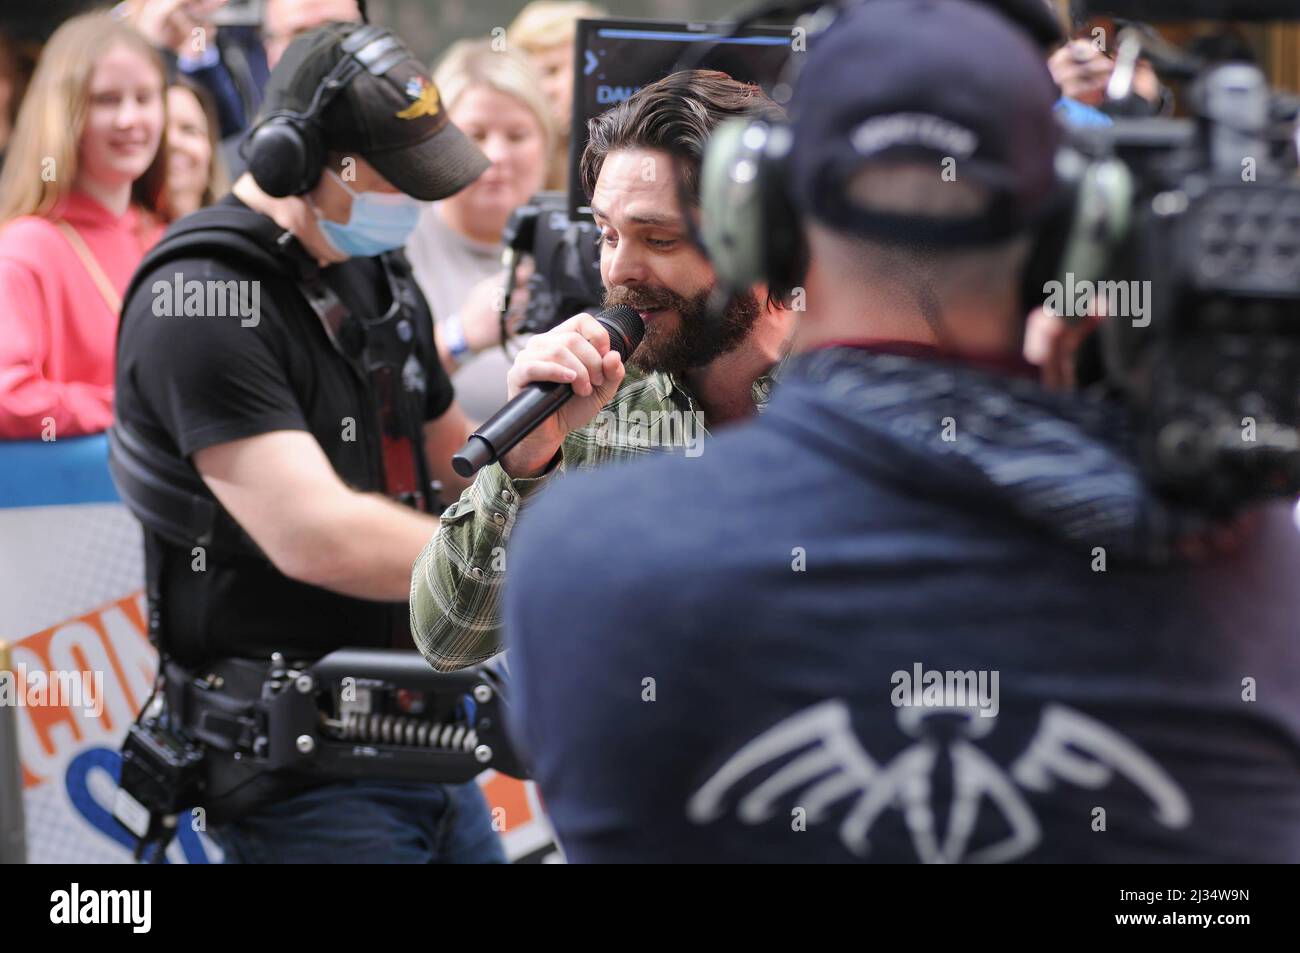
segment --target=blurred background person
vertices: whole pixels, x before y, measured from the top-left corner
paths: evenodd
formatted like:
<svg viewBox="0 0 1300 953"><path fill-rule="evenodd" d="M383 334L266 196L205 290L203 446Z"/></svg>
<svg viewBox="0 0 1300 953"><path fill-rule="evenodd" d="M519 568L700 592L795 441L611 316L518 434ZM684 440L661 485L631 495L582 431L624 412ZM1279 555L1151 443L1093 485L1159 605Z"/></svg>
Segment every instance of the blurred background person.
<svg viewBox="0 0 1300 953"><path fill-rule="evenodd" d="M1091 39L1073 39L1055 51L1048 60L1049 68L1064 97L1094 107L1100 107L1106 98L1106 91L1115 67L1114 53ZM1144 111L1153 114L1166 111L1166 102L1172 105L1149 62L1140 59L1134 74L1133 90Z"/></svg>
<svg viewBox="0 0 1300 953"><path fill-rule="evenodd" d="M405 250L438 324L439 353L453 379L460 402L471 420L481 421L499 409L506 399L505 376L511 364L500 346L499 306L505 278L501 264L503 230L512 212L542 188L554 132L547 100L540 94L536 74L526 58L512 51L494 51L488 40L466 40L452 45L433 75L449 117L487 156L492 166L472 184L450 198L427 207Z"/></svg>
<svg viewBox="0 0 1300 953"><path fill-rule="evenodd" d="M69 19L52 36L41 57L19 114L0 185L0 439L78 435L101 431L111 422L114 351L121 295L146 251L155 243L168 216L166 189L164 63L150 43L130 26L105 13L91 13Z"/></svg>
<svg viewBox="0 0 1300 953"><path fill-rule="evenodd" d="M573 89L573 62L577 20L603 17L609 15L601 7L585 2L559 2L555 0L534 0L522 9L508 28L507 41L510 48L521 50L529 57L541 80L541 88L551 107L551 115L557 134L551 150L545 188L553 190L566 189Z"/></svg>
<svg viewBox="0 0 1300 953"><path fill-rule="evenodd" d="M214 20L228 0L127 0L114 9L124 17L174 64L176 71L191 78L212 96L220 126L218 139L239 135L250 125L261 104L269 72L260 31L256 24L217 24Z"/></svg>
<svg viewBox="0 0 1300 953"><path fill-rule="evenodd" d="M265 0L261 33L264 46L266 63L273 69L289 44L298 36L328 22L359 22L362 18L357 0Z"/></svg>
<svg viewBox="0 0 1300 953"><path fill-rule="evenodd" d="M1078 16L1069 0L1046 0L1048 6L1053 9L1070 39L1049 52L1048 67L1063 97L1057 109L1064 111L1071 122L1088 125L1100 124L1076 103L1099 110L1106 99L1106 91L1115 68L1115 55L1118 49L1116 22L1112 18ZM1148 115L1171 112L1173 105L1172 94L1161 84L1149 60L1139 59L1133 76L1132 97L1121 109L1125 114Z"/></svg>
<svg viewBox="0 0 1300 953"><path fill-rule="evenodd" d="M265 0L261 8L261 24L216 24L226 0L126 0L115 8L160 49L177 71L210 93L218 124L219 153L231 181L245 170L237 147L255 119L263 101L269 73L293 38L328 22L359 22L363 18L358 0Z"/></svg>
<svg viewBox="0 0 1300 953"><path fill-rule="evenodd" d="M177 76L167 88L167 181L170 210L174 218L179 218L212 203L230 188L219 149L218 127L214 105L207 91L186 77Z"/></svg>

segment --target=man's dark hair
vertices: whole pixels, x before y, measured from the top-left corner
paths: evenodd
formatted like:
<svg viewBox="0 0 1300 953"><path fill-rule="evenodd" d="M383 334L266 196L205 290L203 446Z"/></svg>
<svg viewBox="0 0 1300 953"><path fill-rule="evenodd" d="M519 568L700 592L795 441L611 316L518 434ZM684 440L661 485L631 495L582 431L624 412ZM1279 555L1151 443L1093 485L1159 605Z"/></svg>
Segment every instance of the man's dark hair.
<svg viewBox="0 0 1300 953"><path fill-rule="evenodd" d="M603 164L610 151L635 148L661 150L681 160L679 167L692 196L698 201L698 177L705 145L715 128L727 118L738 117L776 121L785 119L784 110L753 84L741 82L718 70L700 70L674 73L639 90L627 100L588 121L589 140L580 159L581 184L590 199Z"/></svg>

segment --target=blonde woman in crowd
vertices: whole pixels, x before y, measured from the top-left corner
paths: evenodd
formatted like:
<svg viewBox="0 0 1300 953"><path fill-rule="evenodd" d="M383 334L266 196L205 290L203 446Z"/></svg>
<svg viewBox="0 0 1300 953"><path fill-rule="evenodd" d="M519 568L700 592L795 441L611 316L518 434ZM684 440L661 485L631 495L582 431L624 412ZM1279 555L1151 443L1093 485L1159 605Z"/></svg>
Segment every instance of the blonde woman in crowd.
<svg viewBox="0 0 1300 953"><path fill-rule="evenodd" d="M158 53L134 29L104 13L91 13L69 19L53 34L42 54L20 110L0 181L0 439L64 437L101 431L111 422L115 340L122 294L145 252L155 243L168 217L166 181L164 67Z"/></svg>
<svg viewBox="0 0 1300 953"><path fill-rule="evenodd" d="M571 131L574 46L577 20L606 17L606 11L590 3L573 0L535 0L523 8L507 30L507 43L511 48L523 51L529 58L541 79L542 89L549 103L557 134L548 162L547 189L562 190L567 187L568 150Z"/></svg>

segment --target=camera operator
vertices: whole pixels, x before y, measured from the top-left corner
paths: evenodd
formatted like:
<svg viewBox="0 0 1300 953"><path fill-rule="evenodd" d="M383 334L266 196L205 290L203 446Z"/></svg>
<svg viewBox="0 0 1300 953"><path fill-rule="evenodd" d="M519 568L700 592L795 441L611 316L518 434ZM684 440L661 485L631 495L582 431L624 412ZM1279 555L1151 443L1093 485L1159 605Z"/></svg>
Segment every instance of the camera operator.
<svg viewBox="0 0 1300 953"><path fill-rule="evenodd" d="M606 306L625 305L638 310L646 322L645 337L631 359L637 372L628 375L604 328L591 315L578 314L546 333L531 337L506 377L511 398L532 381L571 383L576 395L497 463L480 470L473 485L442 516L442 526L414 566L411 591L411 623L417 646L436 669L450 671L480 662L499 652L498 591L505 572L505 546L521 507L562 471L594 467L654 450L676 450L697 456L709 428L748 418L767 397L772 370L789 340L790 312L762 287L733 295L720 324L702 320L717 279L711 267L688 237L679 202L675 163L694 194L704 145L717 124L730 117L778 118L783 112L757 88L719 72L703 70L654 82L589 123L590 140L581 160L581 175L601 236L601 276L607 290Z"/></svg>
<svg viewBox="0 0 1300 953"><path fill-rule="evenodd" d="M1261 507L1235 550L1192 563L1179 560L1179 540L1209 522L1205 512L1159 499L1137 468L1130 411L1118 402L1045 390L1019 358L1024 311L1017 291L1036 220L1054 179L1053 85L1038 51L990 12L961 0L876 0L847 13L811 48L791 104L793 147L782 179L810 244L806 299L779 391L762 417L717 439L700 460L656 460L569 481L532 509L513 542L504 616L515 695L511 721L569 860L661 862L1295 861L1300 858L1300 645L1296 640L1300 545L1287 500ZM593 558L612 536L630 542L617 557Z"/></svg>
<svg viewBox="0 0 1300 953"><path fill-rule="evenodd" d="M250 168L226 199L173 225L160 250L202 222L196 246L143 264L125 308L119 342L115 477L139 466L193 499L192 512L215 511L212 523L190 546L146 529L147 564L168 680L175 687L203 678L208 691L235 704L257 697L272 655L310 662L339 647L411 647L405 604L411 563L438 526L432 476L456 493L464 485L448 464L469 430L436 352L428 308L399 252L426 201L442 199L474 181L487 161L440 108L437 91L414 56L390 32L361 24L330 24L294 40L271 74L265 115L249 141ZM242 768L234 755L210 751L208 815L229 860L269 862L500 861L502 853L477 784L443 785L367 779L321 785ZM317 218L292 232L278 218L295 199L272 199L269 194L302 196ZM266 264L212 243L222 229L260 250ZM208 294L206 310L175 311L192 284ZM212 310L212 290L239 289L239 309Z"/></svg>

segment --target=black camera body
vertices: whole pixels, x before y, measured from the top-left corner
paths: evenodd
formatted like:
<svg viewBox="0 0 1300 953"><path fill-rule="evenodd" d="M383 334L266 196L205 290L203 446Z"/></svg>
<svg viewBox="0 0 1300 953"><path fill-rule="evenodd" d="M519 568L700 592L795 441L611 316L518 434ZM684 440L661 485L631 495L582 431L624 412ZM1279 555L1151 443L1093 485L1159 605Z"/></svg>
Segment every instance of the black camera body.
<svg viewBox="0 0 1300 953"><path fill-rule="evenodd" d="M528 283L528 303L518 333L544 333L576 313L599 311L604 295L599 262L599 228L591 220L570 218L567 196L559 191L539 192L512 214L503 234L509 264L513 272L513 262L526 253L532 257L535 267Z"/></svg>
<svg viewBox="0 0 1300 953"><path fill-rule="evenodd" d="M1133 173L1134 199L1130 228L1112 254L1109 271L1122 286L1145 294L1146 314L1108 314L1100 332L1107 377L1137 409L1142 460L1151 479L1165 494L1226 513L1254 500L1300 494L1300 181L1296 172L1293 104L1271 93L1261 72L1250 63L1199 63L1187 92L1191 119L1122 119L1092 134Z"/></svg>
<svg viewBox="0 0 1300 953"><path fill-rule="evenodd" d="M205 749L181 731L174 730L159 713L146 711L129 729L121 750L121 773L113 807L113 815L137 840L135 855L138 861L149 843L166 843L175 832L177 819L183 809L202 802L206 788Z"/></svg>

